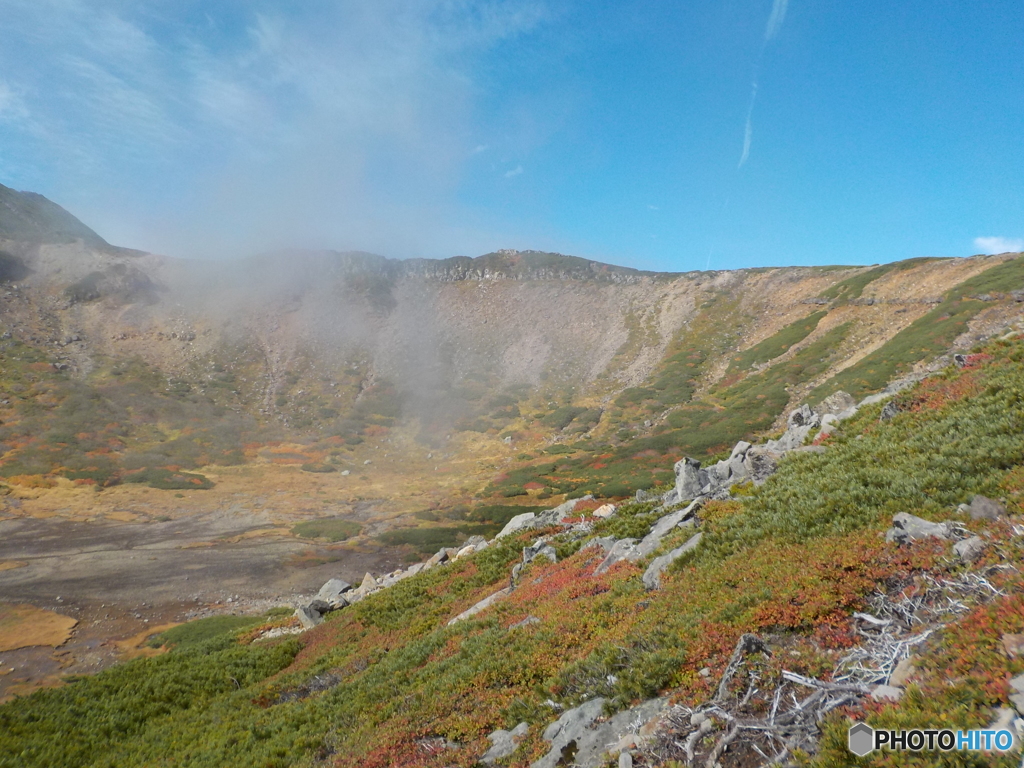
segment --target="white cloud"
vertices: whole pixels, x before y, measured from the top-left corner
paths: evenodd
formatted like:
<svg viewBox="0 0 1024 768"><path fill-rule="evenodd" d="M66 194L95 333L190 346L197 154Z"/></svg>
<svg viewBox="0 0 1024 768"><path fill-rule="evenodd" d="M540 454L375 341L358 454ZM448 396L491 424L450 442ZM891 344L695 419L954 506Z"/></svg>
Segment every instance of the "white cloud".
<svg viewBox="0 0 1024 768"><path fill-rule="evenodd" d="M995 236L989 236L987 237L978 237L974 239L974 245L982 254L997 254L1011 252L1019 252L1024 251L1024 239L1018 238L1010 238Z"/></svg>
<svg viewBox="0 0 1024 768"><path fill-rule="evenodd" d="M752 115L748 114L745 126L743 146L740 160L737 167L741 168L745 163L749 157L752 141ZM752 102L750 111L752 114L753 105Z"/></svg>
<svg viewBox="0 0 1024 768"><path fill-rule="evenodd" d="M518 165L517 167L511 170L507 171L504 175L505 178L511 178L520 175L524 172L522 165Z"/></svg>
<svg viewBox="0 0 1024 768"><path fill-rule="evenodd" d="M29 113L21 97L13 91L9 85L0 79L0 121L13 121L24 120L29 117Z"/></svg>
<svg viewBox="0 0 1024 768"><path fill-rule="evenodd" d="M766 27L765 36L765 40L768 41L774 38L780 30L784 21L788 5L788 0L774 0L772 10Z"/></svg>
<svg viewBox="0 0 1024 768"><path fill-rule="evenodd" d="M505 41L529 32L547 19L546 0L340 0L327 6L270 2L257 14L242 4L214 4L200 23L183 7L157 0L129 3L86 0L0 0L0 123L5 126L4 150L26 163L46 161L61 169L62 199L92 219L88 222L112 239L131 221L150 220L145 240L124 243L184 255L237 252L292 243L374 249L393 255L421 255L424 241L461 216L439 216L435 206L455 203L454 190L470 157L488 149L474 123L474 99L479 96L477 57ZM31 115L32 130L18 123L13 119ZM466 241L450 243L461 250L473 247Z"/></svg>

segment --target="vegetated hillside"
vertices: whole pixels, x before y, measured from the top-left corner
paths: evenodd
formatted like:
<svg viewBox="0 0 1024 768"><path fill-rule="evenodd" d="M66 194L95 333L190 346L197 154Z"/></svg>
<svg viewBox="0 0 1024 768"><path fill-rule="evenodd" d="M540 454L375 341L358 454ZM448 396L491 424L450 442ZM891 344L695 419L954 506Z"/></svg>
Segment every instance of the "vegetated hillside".
<svg viewBox="0 0 1024 768"><path fill-rule="evenodd" d="M461 506L486 496L490 506L536 504L554 496L594 494L617 499L669 479L671 463L685 454L709 458L746 438L778 428L778 416L808 397L816 403L839 387L863 395L945 353L1013 324L1021 312L1012 292L1024 289L1024 262L1010 255L941 260L919 259L872 267L787 268L677 274L646 273L557 254L505 251L472 258L397 261L362 253L279 253L233 262L197 263L99 245L70 214L29 194L5 191L12 211L0 233L0 422L0 479L37 494L66 482L99 488L134 482L174 491L207 488L218 465L274 461L284 445L300 467L356 472L369 484L376 468L401 469L411 486L444 478L444 493L420 500L405 487L374 488L374 494L433 509L435 520L406 518L414 528L444 526L457 538L469 535Z"/></svg>
<svg viewBox="0 0 1024 768"><path fill-rule="evenodd" d="M104 248L110 246L102 238L61 207L39 194L14 190L0 184L0 239L46 243L71 243L78 239L94 247Z"/></svg>
<svg viewBox="0 0 1024 768"><path fill-rule="evenodd" d="M991 343L890 400L864 406L824 439L818 452L794 452L762 486L735 486L730 499L709 502L697 512L700 543L666 570L653 590L641 579L649 562L693 537L693 529L669 528L651 556L599 569L612 540L641 539L672 510L651 502L622 504L611 517L564 521L493 541L488 547L370 594L299 637L258 640L260 628L205 639L203 625L175 633L172 651L0 706L0 766L248 765L473 766L492 745L488 734L522 724L501 765L551 764L586 747L587 722L669 693L677 705L654 701L657 725L616 746L631 752L636 765L767 764L775 754L785 763L820 765L1015 765L1019 757L930 751L900 755L882 751L860 760L845 750L849 716L881 728L983 728L1007 711L1024 666L1024 582L1019 571L1024 485L1024 342L1018 335ZM904 544L881 537L898 512L949 523ZM450 620L481 599L510 584L517 587L487 609L454 624ZM572 743L548 727L565 711L596 701L579 710ZM543 554L512 573L539 537L554 549L556 562ZM634 708L618 727L626 735L629 719L648 709ZM901 688L874 692L874 684L888 680ZM896 682L896 661L911 656Z"/></svg>

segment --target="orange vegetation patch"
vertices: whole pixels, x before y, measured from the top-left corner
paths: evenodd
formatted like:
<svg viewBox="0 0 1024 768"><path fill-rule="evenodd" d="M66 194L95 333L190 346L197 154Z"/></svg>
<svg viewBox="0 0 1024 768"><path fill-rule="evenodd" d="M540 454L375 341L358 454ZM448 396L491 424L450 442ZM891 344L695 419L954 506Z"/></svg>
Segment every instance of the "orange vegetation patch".
<svg viewBox="0 0 1024 768"><path fill-rule="evenodd" d="M74 627L79 623L76 619L25 604L0 604L0 652L4 652L34 646L45 646L58 647L68 640Z"/></svg>
<svg viewBox="0 0 1024 768"><path fill-rule="evenodd" d="M167 649L162 646L158 648L152 648L145 645L146 641L151 637L178 626L181 622L176 622L150 627L139 633L126 639L112 642L114 646L128 659L140 657L151 657L164 653Z"/></svg>
<svg viewBox="0 0 1024 768"><path fill-rule="evenodd" d="M581 500L577 502L574 508L573 515L577 515L600 508L605 502L592 499L587 500Z"/></svg>
<svg viewBox="0 0 1024 768"><path fill-rule="evenodd" d="M23 561L0 561L0 571L10 570L27 566L27 563Z"/></svg>

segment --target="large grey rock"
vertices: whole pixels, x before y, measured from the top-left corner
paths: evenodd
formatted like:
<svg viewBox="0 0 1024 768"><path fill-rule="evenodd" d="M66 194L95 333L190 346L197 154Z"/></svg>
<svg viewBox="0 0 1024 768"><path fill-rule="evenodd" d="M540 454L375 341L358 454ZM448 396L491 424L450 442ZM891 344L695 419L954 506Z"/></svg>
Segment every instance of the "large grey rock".
<svg viewBox="0 0 1024 768"><path fill-rule="evenodd" d="M443 548L426 561L424 565L426 569L429 569L448 561L449 558L447 548Z"/></svg>
<svg viewBox="0 0 1024 768"><path fill-rule="evenodd" d="M631 538L626 538L615 542L604 559L595 570L594 574L597 575L604 573L613 565L628 558L635 550L636 544L636 540Z"/></svg>
<svg viewBox="0 0 1024 768"><path fill-rule="evenodd" d="M695 499L703 493L703 489L708 485L708 478L706 470L701 470L701 462L688 457L676 463L674 467L676 478L675 489L680 499Z"/></svg>
<svg viewBox="0 0 1024 768"><path fill-rule="evenodd" d="M563 751L575 747L578 757L579 743L585 734L587 727L602 714L605 702L605 698L595 698L575 708L566 711L553 723L546 728L543 734L543 739L551 744L549 752L538 760L531 764L531 768L556 768L562 760Z"/></svg>
<svg viewBox="0 0 1024 768"><path fill-rule="evenodd" d="M569 500L556 507L546 510L540 513L526 512L512 518L501 531L497 534L496 539L524 530L547 527L561 523L562 519L573 512L580 502L593 499L593 495L589 494L581 498Z"/></svg>
<svg viewBox="0 0 1024 768"><path fill-rule="evenodd" d="M973 520L995 520L1006 515L1006 510L1004 506L998 502L981 495L974 495L968 512Z"/></svg>
<svg viewBox="0 0 1024 768"><path fill-rule="evenodd" d="M832 415L839 415L851 409L856 409L856 400L847 392L840 390L825 398L815 410L823 416L823 422L825 414Z"/></svg>
<svg viewBox="0 0 1024 768"><path fill-rule="evenodd" d="M303 629L311 629L322 622L322 617L318 612L310 610L308 607L302 606L295 609L295 616L299 621Z"/></svg>
<svg viewBox="0 0 1024 768"><path fill-rule="evenodd" d="M494 538L498 539L525 529L534 528L533 522L536 518L536 513L532 512L527 512L514 516Z"/></svg>
<svg viewBox="0 0 1024 768"><path fill-rule="evenodd" d="M748 477L757 486L762 484L778 470L778 455L762 447L755 447L748 450L744 459L744 464Z"/></svg>
<svg viewBox="0 0 1024 768"><path fill-rule="evenodd" d="M795 427L814 427L820 425L820 417L805 403L790 413L787 419L787 426L790 430Z"/></svg>
<svg viewBox="0 0 1024 768"><path fill-rule="evenodd" d="M946 540L950 538L953 529L951 523L934 523L906 513L902 512L896 514L893 519L893 527L886 532L886 540L900 544L904 544L910 541L932 538Z"/></svg>
<svg viewBox="0 0 1024 768"><path fill-rule="evenodd" d="M740 441L734 447L729 458L705 468L695 459L688 457L677 462L674 467L676 478L673 499L663 498L663 503L668 504L683 500L717 496L728 490L731 486L748 479L751 470L745 459L752 448L751 444L745 441Z"/></svg>
<svg viewBox="0 0 1024 768"><path fill-rule="evenodd" d="M896 416L901 410L900 404L895 400L890 400L883 408L880 414L879 419L880 422L885 422L890 420Z"/></svg>
<svg viewBox="0 0 1024 768"><path fill-rule="evenodd" d="M698 546L702 538L702 533L697 533L679 547L654 559L649 566L642 578L646 588L650 590L661 589L661 575L675 560Z"/></svg>
<svg viewBox="0 0 1024 768"><path fill-rule="evenodd" d="M472 617L486 609L509 595L512 588L506 587L481 600L449 621L448 626Z"/></svg>
<svg viewBox="0 0 1024 768"><path fill-rule="evenodd" d="M978 536L973 536L955 543L954 546L954 552L963 562L968 563L974 562L979 558L986 548L986 544L984 540Z"/></svg>
<svg viewBox="0 0 1024 768"><path fill-rule="evenodd" d="M807 437L818 424L793 425L779 438L775 440L770 440L765 443L764 450L769 453L783 454L803 445Z"/></svg>
<svg viewBox="0 0 1024 768"><path fill-rule="evenodd" d="M529 727L527 723L523 722L516 726L512 731L498 730L487 736L493 746L481 757L481 761L489 765L513 753L522 739L528 733Z"/></svg>
<svg viewBox="0 0 1024 768"><path fill-rule="evenodd" d="M351 590L353 586L346 581L336 578L332 578L325 583L318 592L317 597L318 598L332 604L336 604L340 607L343 607L349 603L342 595Z"/></svg>
<svg viewBox="0 0 1024 768"><path fill-rule="evenodd" d="M555 768L566 752L575 747L575 754L571 764L580 768L597 768L606 764L606 755L610 753L613 758L622 753L618 748L626 734L635 732L662 712L666 705L666 699L654 699L646 701L630 709L619 712L604 722L596 722L603 710L604 698L589 701L577 708L566 712L544 732L544 738L552 744L550 751L543 757L532 764L531 768Z"/></svg>
<svg viewBox="0 0 1024 768"><path fill-rule="evenodd" d="M552 563L557 562L557 554L555 548L548 542L542 539L536 542L532 545L523 549L523 565L528 564L537 558L542 556L547 557Z"/></svg>
<svg viewBox="0 0 1024 768"><path fill-rule="evenodd" d="M680 509L661 518L655 523L651 530L637 546L627 555L631 561L636 561L649 556L658 548L664 536L677 527L686 524L695 524L694 517L695 513L703 503L701 499L697 499L684 508Z"/></svg>

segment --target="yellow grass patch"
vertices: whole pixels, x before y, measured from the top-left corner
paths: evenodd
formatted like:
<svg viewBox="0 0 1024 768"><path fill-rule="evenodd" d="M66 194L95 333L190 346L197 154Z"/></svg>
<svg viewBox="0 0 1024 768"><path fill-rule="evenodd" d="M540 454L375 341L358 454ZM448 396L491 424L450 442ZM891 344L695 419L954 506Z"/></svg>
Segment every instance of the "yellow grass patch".
<svg viewBox="0 0 1024 768"><path fill-rule="evenodd" d="M79 622L75 619L47 610L23 604L8 604L0 603L0 652L35 646L45 646L58 647L68 640L72 630Z"/></svg>
<svg viewBox="0 0 1024 768"><path fill-rule="evenodd" d="M27 563L22 561L0 561L0 571L10 570L27 566Z"/></svg>
<svg viewBox="0 0 1024 768"><path fill-rule="evenodd" d="M119 522L124 522L128 523L137 521L139 518L138 514L126 511L114 511L105 513L106 519L113 520Z"/></svg>

